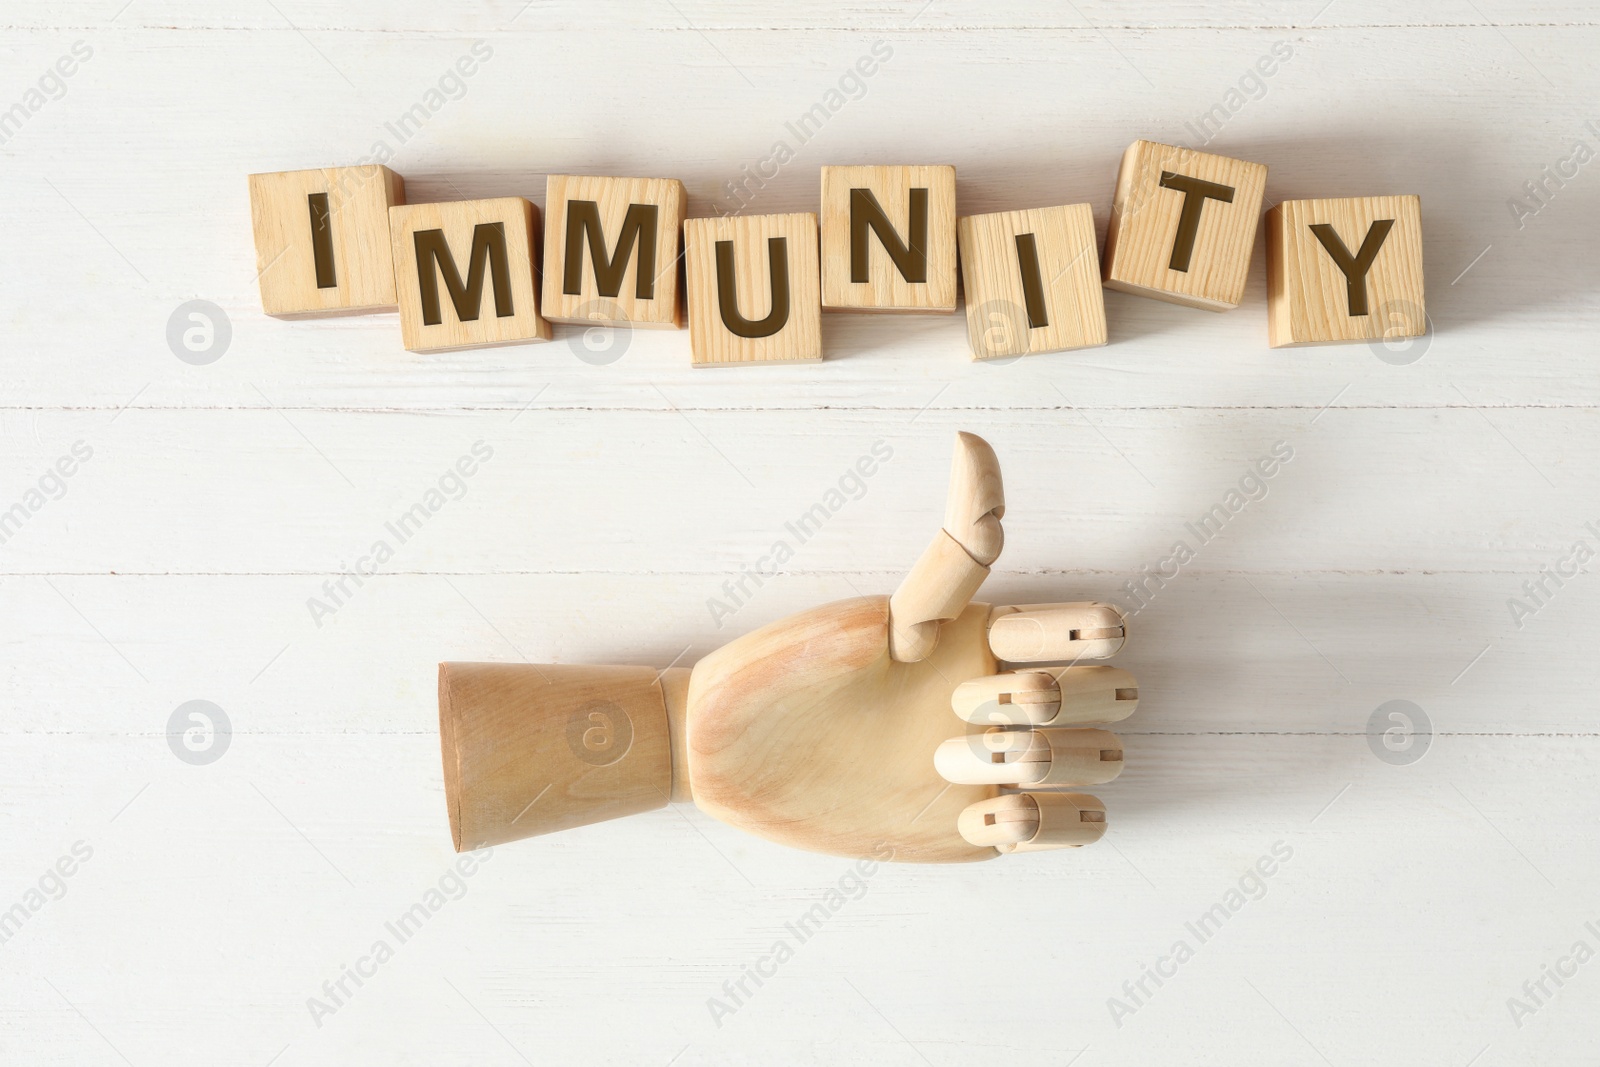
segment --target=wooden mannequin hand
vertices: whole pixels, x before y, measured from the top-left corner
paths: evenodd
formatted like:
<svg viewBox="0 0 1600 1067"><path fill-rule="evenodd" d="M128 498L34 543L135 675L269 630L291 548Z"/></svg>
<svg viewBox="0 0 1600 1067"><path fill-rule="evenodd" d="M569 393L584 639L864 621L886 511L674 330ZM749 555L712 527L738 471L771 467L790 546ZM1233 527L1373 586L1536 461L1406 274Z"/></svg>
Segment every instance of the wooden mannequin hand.
<svg viewBox="0 0 1600 1067"><path fill-rule="evenodd" d="M997 459L981 437L958 436L945 525L894 594L832 603L767 625L713 652L689 671L519 665L441 664L441 727L453 834L458 848L515 839L690 799L707 814L775 841L821 852L927 862L977 860L998 854L1088 844L1105 831L1105 808L1093 797L1064 789L1107 782L1121 772L1122 743L1109 731L1071 727L1121 720L1137 707L1136 683L1126 671L1079 663L1112 656L1125 642L1124 620L1113 606L1091 603L996 607L969 602L1002 548L1003 491ZM1001 662L1025 665L1003 673Z"/></svg>

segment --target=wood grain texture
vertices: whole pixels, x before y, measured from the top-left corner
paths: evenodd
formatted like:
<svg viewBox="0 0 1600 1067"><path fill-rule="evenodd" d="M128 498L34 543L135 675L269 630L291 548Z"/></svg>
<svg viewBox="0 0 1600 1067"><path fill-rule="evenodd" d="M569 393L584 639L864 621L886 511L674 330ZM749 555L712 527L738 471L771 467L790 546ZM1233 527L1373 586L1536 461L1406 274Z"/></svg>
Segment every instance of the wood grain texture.
<svg viewBox="0 0 1600 1067"><path fill-rule="evenodd" d="M822 304L828 310L895 312L954 312L957 298L956 195L956 168L946 165L841 166L825 165L821 168L820 203ZM857 281L852 270L855 220L851 204L852 193L859 188L871 194L904 250L911 252L923 268L925 280L911 281L890 257L879 234L870 227L866 233L866 281ZM910 225L912 190L925 197L926 241L917 243Z"/></svg>
<svg viewBox="0 0 1600 1067"><path fill-rule="evenodd" d="M993 673L997 665L985 642L989 605L974 604L945 627L930 657L915 663L899 663L889 655L889 604L886 597L869 597L827 605L745 635L707 657L694 669L689 692L689 769L697 805L720 820L782 844L844 856L940 863L993 858L994 849L970 845L957 831L958 817L967 805L995 796L995 786L949 784L934 770L934 750L949 737L980 732L952 716L950 698L958 682Z"/></svg>
<svg viewBox="0 0 1600 1067"><path fill-rule="evenodd" d="M676 179L551 175L546 179L542 315L551 322L632 326L642 328L681 329L684 323L679 264L687 199L682 183ZM646 282L652 295L646 298L639 296L639 276L643 265L642 236L627 236L627 257L614 291L603 293L598 283L593 238L586 233L580 248L577 292L568 292L565 281L569 235L569 202L586 201L595 204L606 266L621 255L630 211L636 204L654 208L656 221Z"/></svg>
<svg viewBox="0 0 1600 1067"><path fill-rule="evenodd" d="M889 602L889 652L896 661L913 662L925 658L938 643L944 622L960 616L984 580L1004 545L1003 517L1005 504L1001 466L991 446L979 436L963 431L956 434L943 524L893 593Z"/></svg>
<svg viewBox="0 0 1600 1067"><path fill-rule="evenodd" d="M1600 178L1589 163L1536 204L1525 192L1591 134L1600 17L1574 0L1410 5L1354 0L1201 5L1142 0L647 4L286 0L260 5L66 0L7 9L5 112L79 39L94 49L65 92L5 131L0 516L36 489L41 504L0 545L8 640L0 644L1 916L81 839L94 853L2 946L0 1045L7 1063L312 1065L873 1063L1286 1064L1547 1064L1596 1060L1592 961L1517 1026L1506 1004L1585 939L1592 903L1600 595L1593 569L1555 583L1600 498L1600 376L1591 372L1600 266L1592 251ZM778 137L796 151L755 190L745 213L815 212L821 164L937 159L957 166L963 215L1087 201L1104 229L1121 152L1138 137L1267 164L1271 201L1414 192L1426 203L1427 346L1269 348L1263 233L1237 311L1217 316L1107 291L1108 345L1063 357L974 364L955 316L828 315L825 363L700 374L680 332L632 330L622 358L601 367L576 356L584 328L555 325L550 346L412 355L389 314L289 323L262 314L245 175L353 163L383 139L413 202L520 196L542 205L547 174L647 174L681 178L696 218L736 207L724 184L760 174ZM1099 845L969 865L867 865L772 844L679 805L502 847L463 879L449 841L435 708L438 660L668 665L817 604L892 591L940 521L951 433L979 431L1006 457L1008 549L982 591L994 603L1129 599L1126 582L1155 589L1119 658L1141 686L1121 779L1097 789L1115 823ZM363 585L345 576L479 439L495 456ZM202 297L232 320L231 347L207 367L176 360L163 335L174 308ZM165 736L173 709L202 697L232 717L232 744L215 764L183 763ZM1402 697L1431 718L1431 744L1414 764L1383 763L1367 735L1374 710ZM1296 456L1204 547L1188 531L1281 439ZM318 1020L306 1006L382 940L396 953ZM784 128L832 92L846 102L805 145ZM784 528L833 490L846 502L803 544ZM839 80L880 38L893 52L858 96ZM862 493L840 480L878 439L894 449ZM403 945L386 929L432 891L443 906ZM461 90L439 81L480 38L493 52ZM387 128L433 90L443 103L404 143ZM996 973L997 927L1026 926L1030 947ZM80 439L94 455L59 486L38 481ZM306 603L340 580L351 595L318 625ZM1152 581L1179 538L1199 549L1175 578ZM771 574L743 577L785 537L796 551ZM1542 606L1517 624L1507 603L1543 581ZM1157 985L1150 974L1182 939L1195 954ZM1275 75L1240 83L1277 44L1292 50ZM1202 942L1186 928L1219 905L1230 916ZM1227 119L1203 145L1188 125L1220 106Z"/></svg>
<svg viewBox="0 0 1600 1067"><path fill-rule="evenodd" d="M1378 196L1327 200L1284 201L1268 212L1268 332L1273 348L1379 339L1399 342L1424 335L1428 329L1423 269L1423 244L1420 202L1417 196ZM1371 235L1383 240L1359 284L1364 305L1353 305L1352 282L1314 232L1312 226L1328 226L1342 253L1355 258ZM1373 226L1389 224L1386 234L1373 235Z"/></svg>
<svg viewBox="0 0 1600 1067"><path fill-rule="evenodd" d="M439 664L440 736L451 838L458 853L653 810L666 804L673 789L673 755L665 699L658 672L650 668L544 664L455 662Z"/></svg>
<svg viewBox="0 0 1600 1067"><path fill-rule="evenodd" d="M371 165L249 175L250 200L262 310L268 315L291 318L390 310L396 307L393 255L389 232L389 208L405 203L403 179L387 167ZM319 285L308 196L326 197L327 252L333 272L332 285Z"/></svg>
<svg viewBox="0 0 1600 1067"><path fill-rule="evenodd" d="M400 334L405 350L422 353L535 343L550 340L550 325L539 312L535 249L538 239L538 211L529 201L515 196L489 199L413 205L391 209L390 222L400 314ZM429 231L442 233L444 250L419 259L417 234ZM479 252L478 235L494 226L500 241ZM427 306L424 285L432 286L432 314ZM495 273L499 256L503 273L503 286ZM452 282L464 292L459 303Z"/></svg>
<svg viewBox="0 0 1600 1067"><path fill-rule="evenodd" d="M968 345L975 360L1053 352L1106 344L1107 330L1092 212L1088 203L963 217L959 222L962 275L966 296ZM1044 322L1036 326L1030 313L1017 236L1032 235L1030 271L1036 265Z"/></svg>
<svg viewBox="0 0 1600 1067"><path fill-rule="evenodd" d="M1213 311L1232 310L1242 302L1269 173L1265 165L1140 139L1127 148L1120 165L1101 265L1105 287ZM1201 189L1172 188L1165 184L1192 179L1217 187L1215 196L1202 194ZM1173 266L1181 234L1186 237L1181 269ZM1180 225L1187 210L1197 213L1190 231Z"/></svg>
<svg viewBox="0 0 1600 1067"><path fill-rule="evenodd" d="M765 363L805 363L821 361L823 354L817 259L817 219L814 213L688 220L684 232L691 360L694 367ZM736 313L754 324L773 319L770 332L752 336L735 334L725 318ZM721 280L718 254L731 254L730 292ZM779 289L773 273L774 261L784 264L785 284ZM719 244L729 246L729 253L718 253Z"/></svg>

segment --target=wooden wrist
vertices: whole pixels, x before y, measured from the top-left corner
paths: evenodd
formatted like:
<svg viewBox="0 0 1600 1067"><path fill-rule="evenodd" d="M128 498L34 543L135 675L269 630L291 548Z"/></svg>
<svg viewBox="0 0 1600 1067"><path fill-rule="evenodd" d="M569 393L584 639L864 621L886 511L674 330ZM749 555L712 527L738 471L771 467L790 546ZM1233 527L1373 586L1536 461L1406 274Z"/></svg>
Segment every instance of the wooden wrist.
<svg viewBox="0 0 1600 1067"><path fill-rule="evenodd" d="M652 810L690 797L683 730L689 670L625 666L441 663L439 669L440 730L446 795L453 842L459 852Z"/></svg>

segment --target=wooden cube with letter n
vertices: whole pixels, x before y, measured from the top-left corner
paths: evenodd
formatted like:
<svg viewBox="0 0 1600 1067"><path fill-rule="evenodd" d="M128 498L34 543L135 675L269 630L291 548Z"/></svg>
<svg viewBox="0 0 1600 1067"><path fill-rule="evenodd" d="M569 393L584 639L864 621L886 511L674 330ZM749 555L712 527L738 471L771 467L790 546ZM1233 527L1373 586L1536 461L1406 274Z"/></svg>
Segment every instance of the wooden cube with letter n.
<svg viewBox="0 0 1600 1067"><path fill-rule="evenodd" d="M552 175L547 178L543 283L543 313L551 322L626 325L647 328L682 328L683 320L679 291L678 252L687 201L682 183L678 180Z"/></svg>
<svg viewBox="0 0 1600 1067"><path fill-rule="evenodd" d="M684 229L692 365L707 366L779 362L812 362L822 360L818 259L818 226L815 214L796 214L689 219Z"/></svg>
<svg viewBox="0 0 1600 1067"><path fill-rule="evenodd" d="M403 179L385 166L370 165L249 175L248 179L260 294L266 314L286 318L393 310L396 300L389 227L389 208L404 203Z"/></svg>
<svg viewBox="0 0 1600 1067"><path fill-rule="evenodd" d="M1109 288L1213 311L1236 308L1242 299L1264 197L1267 168L1263 165L1140 139L1125 151L1119 171L1102 264L1104 286Z"/></svg>
<svg viewBox="0 0 1600 1067"><path fill-rule="evenodd" d="M550 324L539 314L534 252L538 213L532 203L520 197L501 198L396 207L390 211L394 265L404 347L414 353L544 341L550 338Z"/></svg>
<svg viewBox="0 0 1600 1067"><path fill-rule="evenodd" d="M1420 337L1428 331L1424 294L1420 199L1414 195L1283 201L1267 214L1269 344L1274 347Z"/></svg>
<svg viewBox="0 0 1600 1067"><path fill-rule="evenodd" d="M1055 351L1106 344L1107 329L1092 211L1088 203L963 217L958 226L962 271L966 289L968 336L973 358L979 360Z"/></svg>
<svg viewBox="0 0 1600 1067"><path fill-rule="evenodd" d="M822 306L831 310L937 312L954 312L957 297L955 167L944 165L925 166L822 166L821 175Z"/></svg>

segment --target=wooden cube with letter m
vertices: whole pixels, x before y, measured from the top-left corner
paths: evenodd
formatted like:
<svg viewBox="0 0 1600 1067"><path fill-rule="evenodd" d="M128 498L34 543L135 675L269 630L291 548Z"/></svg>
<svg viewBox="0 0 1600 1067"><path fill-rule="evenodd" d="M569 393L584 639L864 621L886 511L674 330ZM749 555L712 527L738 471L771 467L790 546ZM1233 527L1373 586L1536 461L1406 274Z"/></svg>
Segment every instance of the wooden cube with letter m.
<svg viewBox="0 0 1600 1067"><path fill-rule="evenodd" d="M680 180L662 179L550 175L547 180L543 294L543 315L552 322L674 329L684 325L679 282L679 250L687 200Z"/></svg>
<svg viewBox="0 0 1600 1067"><path fill-rule="evenodd" d="M537 279L533 249L537 228L537 208L522 197L501 198L397 207L390 211L396 285L404 346L412 352L429 352L550 340L550 325L539 313Z"/></svg>

